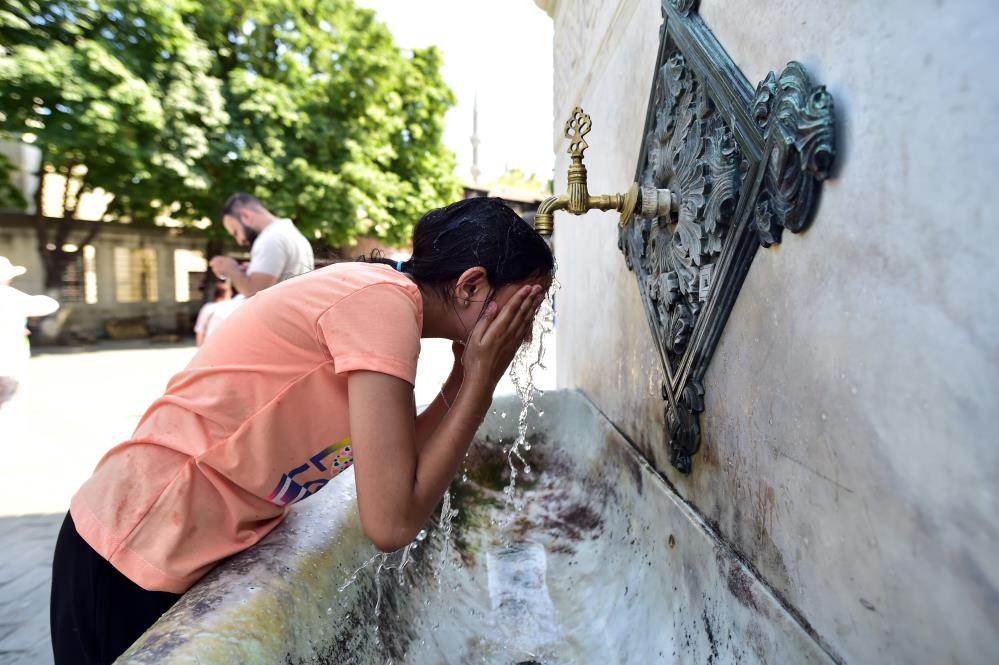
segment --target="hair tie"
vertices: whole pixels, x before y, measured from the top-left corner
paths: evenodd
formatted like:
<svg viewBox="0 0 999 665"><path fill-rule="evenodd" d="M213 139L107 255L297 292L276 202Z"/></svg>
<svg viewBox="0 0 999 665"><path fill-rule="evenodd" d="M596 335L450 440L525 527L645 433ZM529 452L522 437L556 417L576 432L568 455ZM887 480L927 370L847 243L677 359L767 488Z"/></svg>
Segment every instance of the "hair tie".
<svg viewBox="0 0 999 665"><path fill-rule="evenodd" d="M397 260L395 266L396 270L399 272L403 272L403 268L402 267L404 262L401 260Z"/></svg>

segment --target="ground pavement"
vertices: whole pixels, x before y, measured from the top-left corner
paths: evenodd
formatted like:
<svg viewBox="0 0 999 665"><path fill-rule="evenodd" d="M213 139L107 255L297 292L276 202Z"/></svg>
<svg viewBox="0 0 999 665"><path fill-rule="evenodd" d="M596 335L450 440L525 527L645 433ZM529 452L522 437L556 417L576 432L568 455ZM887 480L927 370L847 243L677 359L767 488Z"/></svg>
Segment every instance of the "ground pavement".
<svg viewBox="0 0 999 665"><path fill-rule="evenodd" d="M147 406L160 395L170 375L183 368L196 351L190 343L162 345L142 341L50 350L37 353L31 360L30 376L14 399L0 410L0 453L5 461L0 466L0 664L42 665L52 663L48 619L52 549L71 496L107 450L128 437ZM433 339L423 345L417 379L416 400L419 405L431 401L452 366L451 344ZM546 370L536 373L538 388L554 387L554 348L550 345ZM497 387L497 393L513 392L509 377Z"/></svg>

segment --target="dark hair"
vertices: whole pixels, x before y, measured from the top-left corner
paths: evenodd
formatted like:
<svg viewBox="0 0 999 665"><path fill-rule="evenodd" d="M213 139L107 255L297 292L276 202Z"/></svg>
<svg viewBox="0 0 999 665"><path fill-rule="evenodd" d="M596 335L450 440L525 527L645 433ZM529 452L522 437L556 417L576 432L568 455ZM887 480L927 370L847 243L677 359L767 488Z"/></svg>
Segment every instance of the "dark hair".
<svg viewBox="0 0 999 665"><path fill-rule="evenodd" d="M256 208L261 210L265 209L259 199L252 195L247 193L238 192L233 194L227 199L222 208L220 217L224 218L226 216L238 217L238 212L243 209L248 208Z"/></svg>
<svg viewBox="0 0 999 665"><path fill-rule="evenodd" d="M412 239L413 257L401 263L401 269L412 276L419 284L428 286L447 296L455 280L471 267L484 267L489 284L495 289L553 271L554 261L551 250L540 234L497 197L476 197L462 200L426 213L415 226ZM363 261L383 263L395 266L397 262L381 257L376 251Z"/></svg>
<svg viewBox="0 0 999 665"><path fill-rule="evenodd" d="M217 281L213 284L212 301L219 301L225 295L232 296L232 288L230 283L225 281Z"/></svg>

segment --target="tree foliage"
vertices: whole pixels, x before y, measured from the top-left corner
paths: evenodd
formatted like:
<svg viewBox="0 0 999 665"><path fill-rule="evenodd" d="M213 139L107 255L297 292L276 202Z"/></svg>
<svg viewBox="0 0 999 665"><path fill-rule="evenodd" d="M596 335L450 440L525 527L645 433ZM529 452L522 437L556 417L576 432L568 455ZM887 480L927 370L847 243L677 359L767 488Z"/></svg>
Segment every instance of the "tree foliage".
<svg viewBox="0 0 999 665"><path fill-rule="evenodd" d="M453 155L442 145L443 117L455 100L440 76L440 56L435 48L401 52L386 27L350 0L7 0L0 14L0 131L12 136L33 135L48 168L68 174L84 164L83 189L102 188L115 196L111 213L141 223L164 211L179 220L216 219L221 202L233 191L252 191L276 214L292 217L302 229L331 245L341 245L364 233L398 243L406 240L419 214L458 196Z"/></svg>
<svg viewBox="0 0 999 665"><path fill-rule="evenodd" d="M5 155L0 154L0 210L8 209L19 209L24 207L26 203L20 191L9 178L9 174L15 170L13 165Z"/></svg>
<svg viewBox="0 0 999 665"><path fill-rule="evenodd" d="M552 183L550 180L543 183L535 173L527 174L523 171L517 168L513 168L505 171L504 173L489 184L492 187L514 189L520 191L533 193L543 196L549 196L552 192Z"/></svg>
<svg viewBox="0 0 999 665"><path fill-rule="evenodd" d="M170 203L212 186L203 166L212 143L222 137L227 120L220 82L211 75L212 55L205 44L184 21L184 13L196 7L193 3L146 0L63 0L56 2L13 1L0 14L0 42L6 46L0 60L0 130L17 137L27 133L41 150L46 169L82 179L82 191L101 188L114 194L111 213L140 221L148 221ZM72 202L67 208L67 217L75 212Z"/></svg>

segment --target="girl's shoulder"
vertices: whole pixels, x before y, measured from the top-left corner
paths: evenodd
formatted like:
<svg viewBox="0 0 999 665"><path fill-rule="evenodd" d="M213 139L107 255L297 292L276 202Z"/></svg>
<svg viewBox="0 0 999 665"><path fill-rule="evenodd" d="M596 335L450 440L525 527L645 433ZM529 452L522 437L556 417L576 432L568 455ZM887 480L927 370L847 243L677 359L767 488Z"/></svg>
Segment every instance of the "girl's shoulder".
<svg viewBox="0 0 999 665"><path fill-rule="evenodd" d="M422 297L418 287L409 277L384 264L357 262L344 262L327 266L287 280L265 290L251 298L254 310L269 310L273 313L295 310L309 317L320 315L341 303L369 299L383 293L393 301L392 294L405 293L415 309L422 310ZM358 298L362 293L369 297Z"/></svg>
<svg viewBox="0 0 999 665"><path fill-rule="evenodd" d="M400 287L415 296L419 295L419 290L415 283L406 275L385 264L360 262L343 262L321 268L309 274L318 282L328 284L343 295L369 287L381 284Z"/></svg>
<svg viewBox="0 0 999 665"><path fill-rule="evenodd" d="M249 311L271 319L280 318L297 313L311 319L322 314L344 300L355 300L354 296L362 292L370 294L394 291L398 293L404 292L417 309L422 309L422 297L416 284L407 276L394 270L391 266L358 262L345 262L327 266L289 279L262 291L247 300Z"/></svg>

